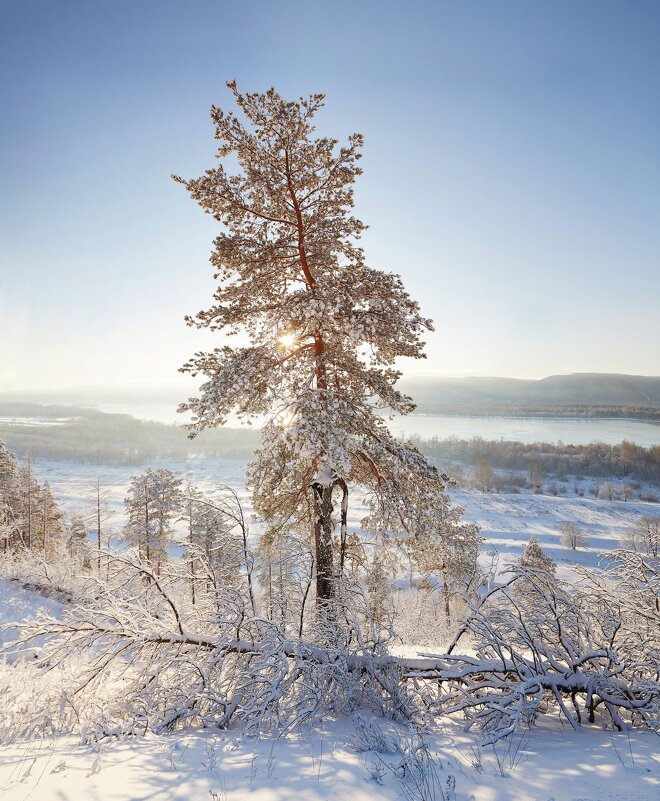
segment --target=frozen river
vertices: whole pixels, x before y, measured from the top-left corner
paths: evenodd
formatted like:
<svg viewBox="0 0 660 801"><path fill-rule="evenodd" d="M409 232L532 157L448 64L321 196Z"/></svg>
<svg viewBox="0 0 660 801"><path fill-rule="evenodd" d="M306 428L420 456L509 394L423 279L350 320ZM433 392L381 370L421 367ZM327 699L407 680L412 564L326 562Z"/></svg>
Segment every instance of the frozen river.
<svg viewBox="0 0 660 801"><path fill-rule="evenodd" d="M487 440L513 440L528 443L537 441L555 443L560 441L566 444L583 445L597 440L616 445L625 439L646 447L660 444L660 422L618 418L589 418L489 417L429 415L411 415L391 421L392 430L397 433L418 434L426 439L433 437L441 439L452 437L463 439L479 436Z"/></svg>
<svg viewBox="0 0 660 801"><path fill-rule="evenodd" d="M529 443L538 441L579 445L598 440L614 445L626 439L646 447L660 444L660 422L635 419L613 418L520 417L427 415L415 414L405 417L398 417L389 423L394 433L417 434L426 439L436 437L440 439L455 437L463 439L478 436L488 440L513 440ZM101 405L99 410L112 413L126 413L142 419L148 419L170 423L183 421L172 404L133 404L128 405L116 404Z"/></svg>

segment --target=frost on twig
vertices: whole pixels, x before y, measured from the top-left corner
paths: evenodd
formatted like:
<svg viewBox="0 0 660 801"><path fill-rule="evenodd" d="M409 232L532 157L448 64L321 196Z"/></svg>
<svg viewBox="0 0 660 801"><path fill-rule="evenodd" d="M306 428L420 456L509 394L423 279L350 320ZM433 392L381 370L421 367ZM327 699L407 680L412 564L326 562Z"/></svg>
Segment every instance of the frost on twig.
<svg viewBox="0 0 660 801"><path fill-rule="evenodd" d="M79 714L69 721L71 728L90 727L99 735L161 731L192 725L225 727L240 719L250 733L272 729L287 730L321 713L344 713L358 705L366 705L381 712L399 716L412 716L399 680L397 663L390 658L375 661L364 641L356 633L359 623L350 623L350 611L347 607L342 626L321 621L308 628L306 639L288 639L281 623L254 616L247 591L241 586L227 586L200 552L197 556L198 578L209 590L191 602L185 565L162 567L160 575L136 554L112 554L111 581L106 585L99 583L94 597L65 611L61 620L45 613L19 626L23 642L46 638L40 657L43 678L67 675L65 696ZM103 698L102 710L93 702Z"/></svg>
<svg viewBox="0 0 660 801"><path fill-rule="evenodd" d="M523 567L515 567L513 579L475 604L460 633L471 639L475 655L447 654L438 658L434 671L424 665L404 672L404 678L416 686L419 703L426 705L432 714L462 715L468 729L479 729L490 743L532 724L541 713L556 712L573 728L599 719L619 730L634 724L660 732L660 630L658 612L660 572L657 560L653 567L648 559L645 583L632 577L629 555L617 559L600 582L594 579L581 588L549 581L545 572ZM628 601L631 582L638 585L638 605Z"/></svg>

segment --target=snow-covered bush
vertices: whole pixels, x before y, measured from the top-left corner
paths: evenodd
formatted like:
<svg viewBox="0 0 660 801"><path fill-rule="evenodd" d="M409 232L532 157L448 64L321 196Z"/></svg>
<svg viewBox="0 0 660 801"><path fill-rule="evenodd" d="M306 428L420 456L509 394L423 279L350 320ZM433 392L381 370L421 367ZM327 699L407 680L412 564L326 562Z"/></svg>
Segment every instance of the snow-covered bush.
<svg viewBox="0 0 660 801"><path fill-rule="evenodd" d="M626 529L621 539L622 548L629 550L647 554L656 557L660 556L660 516L642 516L632 525Z"/></svg>
<svg viewBox="0 0 660 801"><path fill-rule="evenodd" d="M356 713L353 719L354 730L346 741L346 745L352 750L357 753L377 752L383 754L393 754L401 751L402 745L399 733L378 724L375 720Z"/></svg>
<svg viewBox="0 0 660 801"><path fill-rule="evenodd" d="M84 560L78 558L62 548L57 552L49 555L33 550L10 551L0 556L0 578L16 580L26 587L32 588L45 595L71 598L84 596L90 589L90 576L85 569Z"/></svg>
<svg viewBox="0 0 660 801"><path fill-rule="evenodd" d="M420 586L402 590L393 594L395 629L402 642L409 646L437 649L438 645L450 641L453 634L453 629L448 622L445 607L445 597L441 587L425 583ZM464 616L467 607L463 596L455 592L449 599L452 620L461 620Z"/></svg>
<svg viewBox="0 0 660 801"><path fill-rule="evenodd" d="M607 579L594 580L591 587L565 586L556 581L550 583L544 571L522 566L514 567L514 578L506 585L491 592L475 606L446 654L438 659L434 672L425 666L407 671L406 678L416 685L420 705L425 703L433 715L459 714L465 717L467 729L478 728L491 743L533 723L541 713L556 712L576 728L584 721L594 722L598 716L619 730L630 724L660 730L660 664L658 644L660 626L656 606L658 595L658 565L648 565L645 587L637 577L629 560L616 569L620 571L619 591L608 586ZM635 584L644 599L641 613L632 608L626 611L620 590ZM463 635L470 635L475 656L452 654Z"/></svg>
<svg viewBox="0 0 660 801"><path fill-rule="evenodd" d="M18 627L26 644L35 638L46 638L39 660L45 685L52 666L66 666L71 681L67 696L83 727L98 727L99 735L123 732L162 731L188 725L226 726L239 719L249 733L273 729L285 731L321 713L345 714L362 705L395 716L411 716L395 660L375 656L383 646L361 636L365 610L345 603L341 621L319 621L307 628L305 639L287 638L280 622L253 616L245 587L224 585L210 567L199 554L197 575L209 588L191 604L186 564L161 566L161 576L135 554L114 554L108 584L97 583L95 594L65 610L61 619L43 613ZM97 697L107 699L96 716L89 714Z"/></svg>

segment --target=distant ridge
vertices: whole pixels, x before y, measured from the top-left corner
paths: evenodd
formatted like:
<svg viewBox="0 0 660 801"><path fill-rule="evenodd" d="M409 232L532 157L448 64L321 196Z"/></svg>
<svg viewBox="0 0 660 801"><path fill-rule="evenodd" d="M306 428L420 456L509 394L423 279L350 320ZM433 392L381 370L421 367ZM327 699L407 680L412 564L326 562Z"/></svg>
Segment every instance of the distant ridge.
<svg viewBox="0 0 660 801"><path fill-rule="evenodd" d="M569 375L554 375L539 380L486 377L465 377L461 378L425 377L402 379L400 385L401 389L412 396L419 405L444 406L460 404L479 405L564 406L605 406L660 407L660 376L641 376L621 374L578 373Z"/></svg>
<svg viewBox="0 0 660 801"><path fill-rule="evenodd" d="M539 380L490 377L456 377L422 376L402 379L398 386L414 398L421 411L460 406L483 407L617 407L650 409L660 415L660 376L647 376L599 373L578 373L567 375L554 375ZM138 384L72 387L47 390L28 390L0 393L0 403L15 402L49 404L69 404L103 408L109 405L120 404L125 407L135 407L131 413L140 416L139 408L147 404L169 404L174 411L178 404L197 392L196 384L189 382L185 384Z"/></svg>

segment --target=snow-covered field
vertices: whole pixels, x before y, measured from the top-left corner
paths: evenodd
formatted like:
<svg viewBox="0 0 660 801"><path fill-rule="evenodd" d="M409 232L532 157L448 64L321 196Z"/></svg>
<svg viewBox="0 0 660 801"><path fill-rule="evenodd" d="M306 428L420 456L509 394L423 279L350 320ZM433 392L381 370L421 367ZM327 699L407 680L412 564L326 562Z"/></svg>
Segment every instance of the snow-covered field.
<svg viewBox="0 0 660 801"><path fill-rule="evenodd" d="M483 559L487 558L488 552L497 549L501 567L519 557L531 536L536 537L546 553L556 561L560 577L567 578L571 566L597 567L600 554L618 547L621 535L639 516L660 514L658 504L635 501L610 501L596 498L503 493L497 494L463 490L456 490L451 493L454 501L465 509L465 517L479 525L485 541ZM571 551L561 544L559 528L563 522L572 522L586 533L587 547Z"/></svg>
<svg viewBox="0 0 660 801"><path fill-rule="evenodd" d="M453 501L464 508L466 519L477 523L485 540L482 561L490 563L492 549L498 550L500 568L520 556L530 537L535 535L546 552L557 562L560 575L567 575L572 565L597 566L599 553L618 547L620 537L628 526L641 516L660 514L660 505L637 500L611 501L589 497L588 488L592 482L582 481L583 498L573 494L561 496L508 493L488 493L456 488L449 490ZM95 508L95 483L98 478L107 495L107 504L111 512L106 527L116 531L121 530L124 515L123 502L131 477L141 472L141 468L121 465L87 465L56 461L37 461L34 470L40 481L48 480L56 498L66 511L92 514ZM152 466L166 466L207 493L220 484L229 485L239 493L248 513L252 511L244 482L246 463L241 460L228 460L197 458L186 461L156 462ZM563 522L573 522L587 534L587 547L576 551L569 550L560 544L559 528ZM357 531L365 509L359 499L351 499L349 506L349 526ZM252 528L254 534L259 529L255 523Z"/></svg>
<svg viewBox="0 0 660 801"><path fill-rule="evenodd" d="M195 732L108 740L89 746L72 737L59 737L29 742L4 743L0 748L0 797L15 801L238 801L249 798L258 801L332 801L349 798L353 801L416 799L428 801L656 801L660 795L660 738L645 732L615 734L592 726L575 733L556 719L545 721L523 737L512 738L496 746L480 748L476 739L462 732L456 724L442 724L436 731L423 733L427 748L416 761L412 756L415 734L376 717L338 721L327 720L285 738L255 739L243 736L240 730ZM6 581L1 583L3 622L41 608L57 611L56 604ZM359 733L365 729L380 732L387 748L373 751L373 742Z"/></svg>

